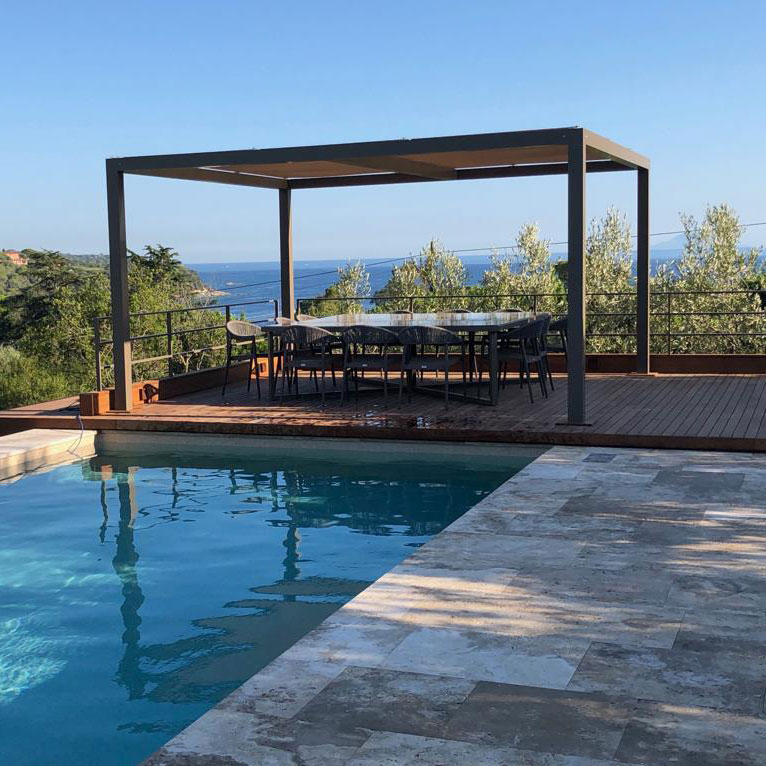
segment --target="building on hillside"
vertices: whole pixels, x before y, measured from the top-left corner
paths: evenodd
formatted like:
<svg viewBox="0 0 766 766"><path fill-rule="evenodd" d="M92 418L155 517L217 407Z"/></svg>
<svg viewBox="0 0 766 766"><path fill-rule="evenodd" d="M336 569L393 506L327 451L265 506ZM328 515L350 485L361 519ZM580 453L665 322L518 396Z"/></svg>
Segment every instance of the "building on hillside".
<svg viewBox="0 0 766 766"><path fill-rule="evenodd" d="M12 263L18 266L26 266L28 261L29 260L18 251L14 250L2 250L0 252L4 255L9 258Z"/></svg>

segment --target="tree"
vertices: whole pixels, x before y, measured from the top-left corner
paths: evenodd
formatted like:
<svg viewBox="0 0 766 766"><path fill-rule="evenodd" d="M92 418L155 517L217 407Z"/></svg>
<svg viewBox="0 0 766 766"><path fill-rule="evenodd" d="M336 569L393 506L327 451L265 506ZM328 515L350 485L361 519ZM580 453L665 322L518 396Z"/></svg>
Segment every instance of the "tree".
<svg viewBox="0 0 766 766"><path fill-rule="evenodd" d="M349 262L344 266L338 268L338 280L326 289L321 299L301 300L302 313L310 314L316 316L328 316L345 313L361 313L364 309L363 301L370 295L370 277L365 266L360 260L355 263Z"/></svg>
<svg viewBox="0 0 766 766"><path fill-rule="evenodd" d="M635 351L635 343L632 336L635 332L635 300L631 294L635 290L632 271L631 229L625 215L610 207L603 219L591 221L586 241L585 260L587 303L587 350L593 352L620 351L624 352ZM623 334L630 337L617 337Z"/></svg>
<svg viewBox="0 0 766 766"><path fill-rule="evenodd" d="M416 309L422 311L444 310L464 305L467 301L450 297L465 294L467 286L467 272L460 258L454 253L446 249L438 240L432 239L420 252L417 257L408 259L392 269L392 274L385 286L375 294L375 298L380 310L386 311L409 308L409 300L404 296L414 296Z"/></svg>
<svg viewBox="0 0 766 766"><path fill-rule="evenodd" d="M501 256L495 252L492 256L490 268L484 272L481 283L481 291L487 296L486 305L487 309L518 308L558 313L565 310L563 286L555 271L555 266L552 262L549 241L540 239L538 224L524 224L517 236L513 256Z"/></svg>
<svg viewBox="0 0 766 766"><path fill-rule="evenodd" d="M665 305L670 302L670 331L677 335L669 341L673 352L741 353L764 352L766 348L764 337L751 334L763 332L763 317L760 293L753 287L764 283L764 272L759 264L761 252L758 248L745 249L739 245L743 230L735 212L726 204L708 207L701 222L689 215L680 215L686 239L681 260L659 270L653 281L655 300L660 297ZM654 319L655 350L667 350L667 328Z"/></svg>

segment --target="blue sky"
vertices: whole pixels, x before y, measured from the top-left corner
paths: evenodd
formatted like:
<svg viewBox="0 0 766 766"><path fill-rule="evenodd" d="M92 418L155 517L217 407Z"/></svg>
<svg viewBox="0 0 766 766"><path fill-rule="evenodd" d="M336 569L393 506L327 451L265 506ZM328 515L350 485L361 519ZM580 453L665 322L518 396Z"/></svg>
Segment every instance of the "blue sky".
<svg viewBox="0 0 766 766"><path fill-rule="evenodd" d="M766 4L759 2L528 3L514 2L202 2L30 2L3 4L4 61L0 84L0 247L41 247L73 252L106 251L104 157L124 155L277 146L582 125L648 155L653 162L652 230L677 230L679 210L701 215L707 203L730 202L745 222L766 220L764 131L766 66ZM297 258L395 257L416 250L433 235L455 249L510 243L523 221L538 221L545 237L565 238L565 182L560 177L294 192L294 238ZM278 256L276 192L132 177L126 180L129 246L158 242L176 246L186 261L271 260ZM612 203L635 217L633 174L614 174L589 180L589 215L598 216ZM746 242L766 241L766 227L750 229Z"/></svg>

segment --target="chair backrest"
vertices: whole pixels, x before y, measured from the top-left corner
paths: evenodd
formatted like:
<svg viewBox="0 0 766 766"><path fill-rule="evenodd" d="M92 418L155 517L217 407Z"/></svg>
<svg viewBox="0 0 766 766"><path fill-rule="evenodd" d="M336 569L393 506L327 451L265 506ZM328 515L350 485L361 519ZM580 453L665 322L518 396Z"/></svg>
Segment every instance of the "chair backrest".
<svg viewBox="0 0 766 766"><path fill-rule="evenodd" d="M542 323L541 333L543 340L548 333L550 328L552 316L548 313L538 313L536 316L536 320L540 320Z"/></svg>
<svg viewBox="0 0 766 766"><path fill-rule="evenodd" d="M470 313L472 312L468 309L462 308L453 308L449 310L450 313L465 314Z"/></svg>
<svg viewBox="0 0 766 766"><path fill-rule="evenodd" d="M315 316L307 314L302 313L298 313L295 317L297 321L308 321L316 318Z"/></svg>
<svg viewBox="0 0 766 766"><path fill-rule="evenodd" d="M243 320L231 320L226 323L226 330L229 336L238 340L250 340L262 334L261 328L257 325Z"/></svg>
<svg viewBox="0 0 766 766"><path fill-rule="evenodd" d="M386 329L368 325L355 325L344 329L340 335L346 343L370 346L378 346L383 347L400 344L397 334Z"/></svg>
<svg viewBox="0 0 766 766"><path fill-rule="evenodd" d="M298 347L302 347L320 345L324 345L337 338L335 335L321 328L304 325L293 325L285 328L281 335L284 342L294 344Z"/></svg>
<svg viewBox="0 0 766 766"><path fill-rule="evenodd" d="M500 310L500 311L510 313L523 313L525 310L518 307L513 306L511 307L505 307L501 309Z"/></svg>
<svg viewBox="0 0 766 766"><path fill-rule="evenodd" d="M568 317L566 315L550 323L549 332L554 333L561 333L566 337L568 333Z"/></svg>
<svg viewBox="0 0 766 766"><path fill-rule="evenodd" d="M398 315L412 315L413 313L412 311L405 309L401 309L397 310L394 310L388 313Z"/></svg>
<svg viewBox="0 0 766 766"><path fill-rule="evenodd" d="M434 346L445 345L462 345L463 341L461 337L455 333L451 331L441 327L429 325L418 325L404 328L398 332L398 336L401 343L408 345L430 345Z"/></svg>
<svg viewBox="0 0 766 766"><path fill-rule="evenodd" d="M511 328L507 333L507 339L526 341L527 340L535 340L539 339L541 335L546 322L545 318L538 318L527 323L519 327Z"/></svg>

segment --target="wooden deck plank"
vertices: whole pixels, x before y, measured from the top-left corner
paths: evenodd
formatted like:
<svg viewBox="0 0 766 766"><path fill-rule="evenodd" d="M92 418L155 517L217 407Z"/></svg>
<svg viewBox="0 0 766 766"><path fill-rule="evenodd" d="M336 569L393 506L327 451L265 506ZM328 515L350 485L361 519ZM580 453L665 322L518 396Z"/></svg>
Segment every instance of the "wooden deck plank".
<svg viewBox="0 0 766 766"><path fill-rule="evenodd" d="M358 407L352 399L341 407L337 396L328 398L324 410L315 396L271 402L257 398L254 389L248 394L243 383L232 385L223 399L219 389L210 389L144 406L129 414L114 413L80 419L84 428L234 433L342 436L407 439L516 442L724 449L754 449L766 451L766 375L668 375L652 376L589 374L587 388L590 427L562 425L566 417L567 385L566 376L555 377L555 389L546 400L536 393L534 405L529 402L528 393L512 382L502 391L498 408L453 400L446 412L441 399L415 391L411 402L397 406L397 386L392 384L387 407L379 390L360 393ZM77 412L66 408L74 403L72 398L0 412L0 431L35 427L80 428ZM301 380L302 391L313 390L313 383Z"/></svg>

